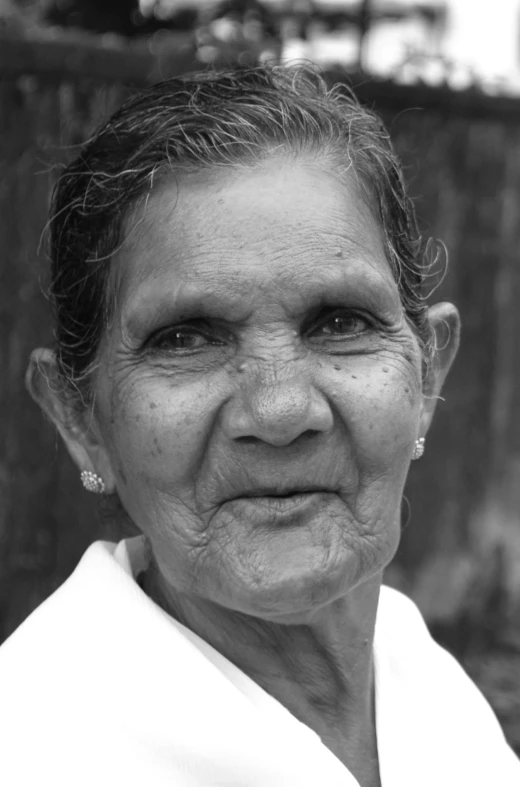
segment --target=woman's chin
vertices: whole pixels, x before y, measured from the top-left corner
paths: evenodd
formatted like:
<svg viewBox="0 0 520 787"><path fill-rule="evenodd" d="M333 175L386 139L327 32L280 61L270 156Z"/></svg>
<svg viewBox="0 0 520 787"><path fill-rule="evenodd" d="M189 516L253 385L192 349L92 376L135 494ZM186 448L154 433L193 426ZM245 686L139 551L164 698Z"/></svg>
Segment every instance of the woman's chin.
<svg viewBox="0 0 520 787"><path fill-rule="evenodd" d="M333 564L325 566L315 548L306 550L302 549L292 553L280 552L261 576L257 572L245 571L242 575L246 581L235 586L236 594L226 605L242 613L268 620L290 623L303 622L321 608L337 600L358 584L360 575L359 562L354 554L335 555Z"/></svg>
<svg viewBox="0 0 520 787"><path fill-rule="evenodd" d="M265 619L293 622L294 618L306 619L324 607L338 600L376 575L380 576L396 551L399 539L398 528L385 530L380 536L364 540L362 549L352 549L351 544L361 545L359 537L346 537L346 522L339 523L328 517L326 519L307 522L305 527L290 527L266 534L257 533L254 539L235 544L236 550L218 568L220 579L218 586L232 591L231 595L223 599L212 598L219 604L243 613ZM222 571L226 574L227 582L222 581Z"/></svg>

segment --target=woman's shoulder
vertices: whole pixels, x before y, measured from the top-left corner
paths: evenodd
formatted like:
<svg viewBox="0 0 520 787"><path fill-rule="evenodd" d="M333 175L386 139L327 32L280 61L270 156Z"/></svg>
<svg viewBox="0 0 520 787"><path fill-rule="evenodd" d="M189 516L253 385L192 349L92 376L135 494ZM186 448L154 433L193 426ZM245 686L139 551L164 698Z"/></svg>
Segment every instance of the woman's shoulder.
<svg viewBox="0 0 520 787"><path fill-rule="evenodd" d="M133 611L132 595L140 592L123 562L117 559L117 544L98 540L86 550L74 571L56 591L34 610L0 647L0 695L3 699L0 705L0 723L4 720L8 697L19 708L26 702L32 705L34 696L44 697L48 692L50 702L57 686L73 685L87 676L80 674L88 670L104 675L112 667L110 654L102 644L113 639L119 628L124 635L133 630L124 623ZM66 699L66 692L62 692L61 697Z"/></svg>
<svg viewBox="0 0 520 787"><path fill-rule="evenodd" d="M86 551L72 575L42 604L32 613L0 648L0 738L4 745L0 759L0 783L20 786L35 782L42 784L57 784L119 784L116 773L121 751L125 751L125 731L136 697L143 689L136 654L140 640L147 640L139 625L142 592L116 555L117 546L108 542L96 542ZM108 770L105 781L94 778L93 773L101 764ZM91 765L85 762L86 752L95 752ZM82 763L79 772L75 763Z"/></svg>
<svg viewBox="0 0 520 787"><path fill-rule="evenodd" d="M96 596L95 586L92 582L94 572L112 570L113 560L111 554L116 545L108 542L96 541L86 550L72 574L45 600L27 617L0 647L0 661L9 658L14 651L18 652L28 643L39 639L39 650L53 644L52 634L61 635L61 645L68 632L81 622L85 623L82 613L84 609Z"/></svg>
<svg viewBox="0 0 520 787"><path fill-rule="evenodd" d="M486 700L459 663L452 655L434 640L418 607L411 599L400 592L384 585L381 590L376 625L374 651L381 670L390 670L395 680L401 684L403 690L408 687L420 688L423 695L426 691L434 697L451 697L450 704L455 705L460 697L465 699L464 708L477 705L489 712L494 724L498 724Z"/></svg>
<svg viewBox="0 0 520 787"><path fill-rule="evenodd" d="M407 742L408 757L413 750L435 758L442 752L442 761L449 764L454 773L460 771L462 783L499 783L505 787L520 785L520 763L506 742L498 720L487 700L456 659L433 639L419 609L412 600L394 589L384 586L381 591L374 645L376 680L376 695L380 729L378 733L382 747L391 739L393 748L398 745L398 740L404 736ZM497 779L492 782L485 781L487 775ZM470 774L475 774L472 782Z"/></svg>

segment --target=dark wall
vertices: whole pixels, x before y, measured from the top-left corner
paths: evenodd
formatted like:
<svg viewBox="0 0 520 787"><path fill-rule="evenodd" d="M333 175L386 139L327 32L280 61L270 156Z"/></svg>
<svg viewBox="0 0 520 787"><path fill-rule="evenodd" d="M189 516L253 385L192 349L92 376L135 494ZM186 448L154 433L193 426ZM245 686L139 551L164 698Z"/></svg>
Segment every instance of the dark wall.
<svg viewBox="0 0 520 787"><path fill-rule="evenodd" d="M471 604L467 597L475 585L493 584L498 569L511 597L518 594L520 555L520 335L520 122L496 116L460 118L447 112L411 110L388 119L394 141L405 166L422 225L435 237L443 239L448 251L446 274L430 300L453 300L460 310L463 328L460 353L446 385L427 444L425 457L412 465L407 492L410 503L410 524L405 532L399 559L414 587L414 594L429 618L448 614L450 605Z"/></svg>
<svg viewBox="0 0 520 787"><path fill-rule="evenodd" d="M2 371L0 382L0 641L71 572L83 551L101 532L94 509L94 501L82 488L76 471L52 428L25 391L24 378L30 352L34 347L51 343L52 334L49 310L45 296L47 264L40 241L47 218L50 190L60 163L67 159L101 117L118 104L119 88L80 88L69 83L59 85L47 84L32 78L0 81L0 367Z"/></svg>

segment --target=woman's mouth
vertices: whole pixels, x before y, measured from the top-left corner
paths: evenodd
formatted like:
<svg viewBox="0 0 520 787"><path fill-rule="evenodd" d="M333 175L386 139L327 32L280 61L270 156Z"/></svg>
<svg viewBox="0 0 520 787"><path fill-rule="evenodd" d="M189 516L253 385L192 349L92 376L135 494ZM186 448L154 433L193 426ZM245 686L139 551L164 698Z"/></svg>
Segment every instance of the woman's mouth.
<svg viewBox="0 0 520 787"><path fill-rule="evenodd" d="M229 502L245 515L267 515L271 519L283 520L284 518L302 515L324 503L326 498L331 497L333 493L329 491L317 491L299 492L284 494L257 494L238 497Z"/></svg>

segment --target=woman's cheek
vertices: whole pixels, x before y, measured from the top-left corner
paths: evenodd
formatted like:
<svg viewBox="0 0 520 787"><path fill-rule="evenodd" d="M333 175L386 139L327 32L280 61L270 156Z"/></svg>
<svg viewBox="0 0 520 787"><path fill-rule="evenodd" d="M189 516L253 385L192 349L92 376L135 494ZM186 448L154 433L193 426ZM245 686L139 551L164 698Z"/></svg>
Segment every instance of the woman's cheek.
<svg viewBox="0 0 520 787"><path fill-rule="evenodd" d="M373 430L380 444L379 450L394 461L399 455L404 454L404 459L408 461L411 446L416 438L420 412L420 397L413 382L406 382L401 375L388 372L388 381L380 385L379 390L376 389L372 406L379 415L377 423Z"/></svg>
<svg viewBox="0 0 520 787"><path fill-rule="evenodd" d="M411 446L415 440L420 411L420 382L414 368L405 363L390 362L376 365L365 362L349 372L343 386L340 406L347 429L361 453L371 458L371 463L386 464L402 452L407 458Z"/></svg>
<svg viewBox="0 0 520 787"><path fill-rule="evenodd" d="M148 385L141 392L135 385L133 395L126 398L123 406L118 407L118 416L114 424L114 445L127 475L165 491L193 474L202 457L212 416L211 404L204 395L207 386L193 385L182 389L158 383L154 385Z"/></svg>

